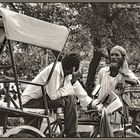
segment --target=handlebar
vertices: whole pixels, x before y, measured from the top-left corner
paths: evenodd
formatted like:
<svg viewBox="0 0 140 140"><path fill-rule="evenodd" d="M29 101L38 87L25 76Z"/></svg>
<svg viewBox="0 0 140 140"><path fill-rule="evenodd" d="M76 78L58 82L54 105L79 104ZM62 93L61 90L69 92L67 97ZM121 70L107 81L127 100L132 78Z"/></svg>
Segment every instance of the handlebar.
<svg viewBox="0 0 140 140"><path fill-rule="evenodd" d="M92 109L85 111L85 114L90 114L94 112L98 112L98 110Z"/></svg>

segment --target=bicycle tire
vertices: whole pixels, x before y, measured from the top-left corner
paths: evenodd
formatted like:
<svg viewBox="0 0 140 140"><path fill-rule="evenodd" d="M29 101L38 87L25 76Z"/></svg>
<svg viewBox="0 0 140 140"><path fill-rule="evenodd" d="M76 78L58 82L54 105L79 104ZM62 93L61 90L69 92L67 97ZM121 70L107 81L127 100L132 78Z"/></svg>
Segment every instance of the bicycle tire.
<svg viewBox="0 0 140 140"><path fill-rule="evenodd" d="M46 136L42 133L44 132L42 132L36 128L31 126L25 125L20 125L22 126L18 126L13 128L9 130L5 133L4 133L2 137L7 137L11 138L9 137L14 138L37 138L35 137L40 138L44 137Z"/></svg>
<svg viewBox="0 0 140 140"><path fill-rule="evenodd" d="M20 132L22 133L18 132L20 133L14 134L12 136L12 134L8 137L11 138L36 138L36 136L32 134L26 133L24 133Z"/></svg>
<svg viewBox="0 0 140 140"><path fill-rule="evenodd" d="M115 132L114 133L114 137L140 137L140 135L137 134L137 133L130 131L126 130L126 136L124 136L124 130L119 130Z"/></svg>

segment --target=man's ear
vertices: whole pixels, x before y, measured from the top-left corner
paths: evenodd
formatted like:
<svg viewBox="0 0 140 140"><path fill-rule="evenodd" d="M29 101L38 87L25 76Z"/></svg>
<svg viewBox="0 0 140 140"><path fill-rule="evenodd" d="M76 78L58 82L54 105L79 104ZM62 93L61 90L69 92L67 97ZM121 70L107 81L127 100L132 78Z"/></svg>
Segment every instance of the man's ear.
<svg viewBox="0 0 140 140"><path fill-rule="evenodd" d="M72 73L76 72L75 71L75 67L72 68Z"/></svg>

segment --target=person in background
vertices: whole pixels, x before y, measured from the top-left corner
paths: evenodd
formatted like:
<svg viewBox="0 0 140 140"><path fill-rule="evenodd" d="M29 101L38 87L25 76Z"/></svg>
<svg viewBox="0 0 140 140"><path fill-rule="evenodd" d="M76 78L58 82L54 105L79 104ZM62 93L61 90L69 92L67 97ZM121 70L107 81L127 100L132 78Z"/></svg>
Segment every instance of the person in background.
<svg viewBox="0 0 140 140"><path fill-rule="evenodd" d="M101 89L99 91L98 96L96 100L96 102L98 102L102 101L105 96L112 91L118 95L121 99L120 93L122 92L120 92L123 87L125 83L132 84L134 85L135 84L139 83L139 81L137 77L135 75L129 68L127 60L127 55L126 50L121 46L117 45L111 49L110 54L110 65L102 68L100 70L97 77L96 85L100 84L101 85ZM112 126L115 128L120 126L121 121L121 117L119 113L117 112L110 116L110 122L116 125Z"/></svg>

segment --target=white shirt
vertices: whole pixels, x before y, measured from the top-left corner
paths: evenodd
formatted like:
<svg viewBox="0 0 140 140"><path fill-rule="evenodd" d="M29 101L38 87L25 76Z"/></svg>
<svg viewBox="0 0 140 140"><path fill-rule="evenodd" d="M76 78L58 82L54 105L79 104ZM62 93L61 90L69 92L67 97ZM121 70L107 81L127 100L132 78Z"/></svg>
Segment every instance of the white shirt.
<svg viewBox="0 0 140 140"><path fill-rule="evenodd" d="M102 100L103 97L111 91L115 92L116 93L115 87L117 83L122 81L124 76L125 75L123 75L119 72L117 76L115 77L111 77L110 75L109 66L107 66L102 68L101 68L98 74L97 79L97 83L95 84L100 84L101 86L101 90L100 88L98 99L101 100ZM130 79L134 79L138 81L138 79L130 69L129 72L127 76L129 76Z"/></svg>
<svg viewBox="0 0 140 140"><path fill-rule="evenodd" d="M61 97L67 96L70 95L76 95L78 98L82 106L85 107L90 103L91 103L92 99L92 98L89 97L86 92L83 88L79 82L80 81L76 81L74 85L72 85L70 80L72 79L71 75L69 75L64 78L64 75L61 62L57 62L56 66L55 67L54 71L50 80L48 84L45 86L46 90L47 93L51 100L55 100ZM40 99L38 98L42 97L42 91L40 86L30 85L28 85L26 89L24 91L21 97L22 103L24 104L30 100L31 99ZM38 74L32 81L32 82L40 84L45 84L45 83L47 80L49 74L53 65L53 63L49 65Z"/></svg>

